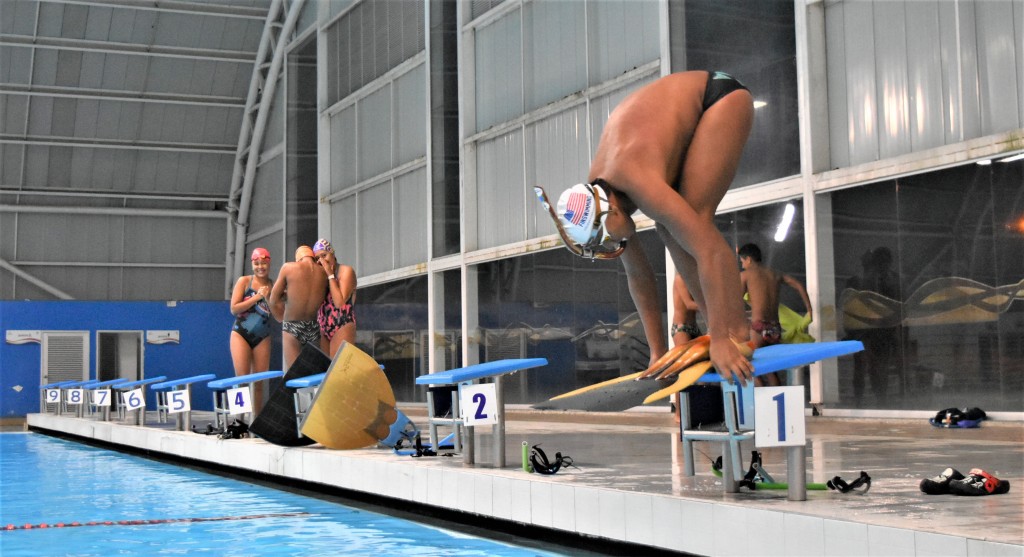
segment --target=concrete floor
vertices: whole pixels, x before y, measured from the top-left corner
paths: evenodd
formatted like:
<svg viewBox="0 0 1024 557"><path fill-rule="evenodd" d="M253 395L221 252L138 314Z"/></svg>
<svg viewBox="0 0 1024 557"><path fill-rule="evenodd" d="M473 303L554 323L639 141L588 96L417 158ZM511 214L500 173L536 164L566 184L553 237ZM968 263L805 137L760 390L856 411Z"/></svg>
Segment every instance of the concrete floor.
<svg viewBox="0 0 1024 557"><path fill-rule="evenodd" d="M29 415L29 426L316 482L582 535L637 544L639 554L647 547L712 555L1024 555L1024 428L1020 422L986 422L978 429L938 429L921 420L867 420L807 417L807 481L824 482L837 475L850 482L863 470L873 478L868 494L808 491L806 501L788 501L786 491L763 490L724 494L721 481L711 473L710 458L719 455L718 445L697 442L696 476L684 477L677 428L668 412L580 413L511 410L506 421L506 464L499 468L490 464L493 436L483 430L477 434L477 465L465 465L460 458L409 458L380 449L333 451L317 446L289 450L258 440L219 440L154 425L144 427L38 414ZM976 466L1012 483L1009 494L983 497L931 496L919 492L918 482L951 466L965 473ZM550 457L559 452L572 457L576 465L551 476L526 473L520 467L521 442L540 445ZM786 478L785 449L763 450L764 468L781 482ZM425 424L425 408L416 406L402 409L418 424ZM208 420L198 413L193 422L203 427Z"/></svg>

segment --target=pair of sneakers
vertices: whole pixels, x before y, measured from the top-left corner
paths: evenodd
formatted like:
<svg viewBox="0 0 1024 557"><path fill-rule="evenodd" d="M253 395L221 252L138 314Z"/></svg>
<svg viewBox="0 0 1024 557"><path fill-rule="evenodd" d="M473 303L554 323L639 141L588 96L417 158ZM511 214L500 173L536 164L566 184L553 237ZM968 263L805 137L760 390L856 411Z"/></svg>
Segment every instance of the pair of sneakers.
<svg viewBox="0 0 1024 557"><path fill-rule="evenodd" d="M1001 480L978 468L972 469L967 476L952 468L948 468L936 477L923 479L920 484L921 491L929 495L946 494L973 496L1003 494L1009 492L1010 486L1009 481Z"/></svg>

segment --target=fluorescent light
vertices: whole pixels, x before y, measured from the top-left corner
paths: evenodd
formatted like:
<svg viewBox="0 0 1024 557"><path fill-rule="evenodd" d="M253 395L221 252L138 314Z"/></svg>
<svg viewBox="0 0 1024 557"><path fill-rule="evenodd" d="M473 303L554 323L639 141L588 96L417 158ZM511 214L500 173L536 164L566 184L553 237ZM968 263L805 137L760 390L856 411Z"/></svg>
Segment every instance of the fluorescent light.
<svg viewBox="0 0 1024 557"><path fill-rule="evenodd" d="M768 102L762 101L757 100L753 102L753 106L755 109L760 108L767 106Z"/></svg>
<svg viewBox="0 0 1024 557"><path fill-rule="evenodd" d="M1006 163L1012 162L1024 159L1024 151L1015 155L1010 156L1006 158L1000 159L999 162Z"/></svg>
<svg viewBox="0 0 1024 557"><path fill-rule="evenodd" d="M992 161L991 159L984 159L976 161L976 164L980 166L986 166L991 165Z"/></svg>
<svg viewBox="0 0 1024 557"><path fill-rule="evenodd" d="M793 204L787 202L783 216L778 226L774 239L777 242L782 242L786 237L793 220L795 213L795 208Z"/></svg>

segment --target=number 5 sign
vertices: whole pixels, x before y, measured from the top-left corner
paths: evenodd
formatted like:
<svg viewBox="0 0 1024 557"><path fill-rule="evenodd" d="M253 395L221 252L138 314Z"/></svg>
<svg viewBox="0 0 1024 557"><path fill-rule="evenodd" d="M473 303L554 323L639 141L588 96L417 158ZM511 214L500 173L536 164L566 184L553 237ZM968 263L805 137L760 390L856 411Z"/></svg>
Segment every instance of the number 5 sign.
<svg viewBox="0 0 1024 557"><path fill-rule="evenodd" d="M755 407L755 446L762 447L803 446L806 441L805 432L804 395L803 386L789 386L787 387L763 387L754 389Z"/></svg>
<svg viewBox="0 0 1024 557"><path fill-rule="evenodd" d="M487 384L468 385L460 388L460 409L465 426L490 425L497 424L496 388L492 382Z"/></svg>

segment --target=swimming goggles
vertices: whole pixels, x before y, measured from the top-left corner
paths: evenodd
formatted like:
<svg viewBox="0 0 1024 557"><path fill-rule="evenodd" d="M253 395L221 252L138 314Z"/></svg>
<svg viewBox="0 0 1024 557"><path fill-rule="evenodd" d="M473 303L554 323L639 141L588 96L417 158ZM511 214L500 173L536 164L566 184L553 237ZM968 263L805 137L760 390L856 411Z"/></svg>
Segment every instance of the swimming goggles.
<svg viewBox="0 0 1024 557"><path fill-rule="evenodd" d="M590 239L585 245L578 244L572 240L564 229L543 188L535 185L534 190L539 200L550 215L567 249L579 257L593 259L613 259L619 257L626 248L627 240L622 238L613 248L600 242L601 226L595 226ZM596 223L603 213L600 209L600 196L594 195L598 213L595 221Z"/></svg>

